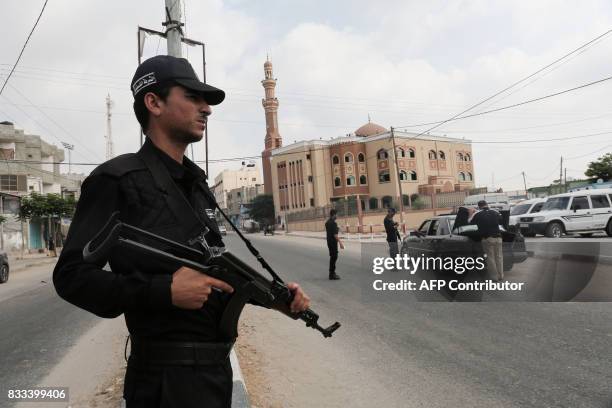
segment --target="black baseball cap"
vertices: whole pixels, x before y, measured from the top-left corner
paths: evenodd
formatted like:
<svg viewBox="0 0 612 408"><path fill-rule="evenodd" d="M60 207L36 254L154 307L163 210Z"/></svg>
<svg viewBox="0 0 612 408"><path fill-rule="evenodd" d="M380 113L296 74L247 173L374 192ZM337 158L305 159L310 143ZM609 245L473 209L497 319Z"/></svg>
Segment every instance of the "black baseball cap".
<svg viewBox="0 0 612 408"><path fill-rule="evenodd" d="M134 99L140 98L147 92L152 91L164 83L173 82L195 92L201 94L209 105L216 105L221 103L225 97L225 92L222 90L202 82L199 79L190 63L186 59L165 55L160 55L147 59L138 66L131 82L131 88Z"/></svg>

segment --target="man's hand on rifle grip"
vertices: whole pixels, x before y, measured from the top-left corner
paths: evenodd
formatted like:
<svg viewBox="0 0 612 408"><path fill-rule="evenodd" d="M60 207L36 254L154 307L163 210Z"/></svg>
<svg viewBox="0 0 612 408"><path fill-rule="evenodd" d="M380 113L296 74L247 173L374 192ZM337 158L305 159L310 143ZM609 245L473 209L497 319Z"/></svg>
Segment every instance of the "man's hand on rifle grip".
<svg viewBox="0 0 612 408"><path fill-rule="evenodd" d="M310 299L296 282L291 282L286 284L294 296L292 301L290 307L292 313L297 313L305 310L309 307L310 303Z"/></svg>
<svg viewBox="0 0 612 408"><path fill-rule="evenodd" d="M198 271L187 267L182 267L173 274L171 286L171 293L173 305L183 309L200 309L206 301L214 288L225 292L232 293L234 289L227 283L209 276Z"/></svg>

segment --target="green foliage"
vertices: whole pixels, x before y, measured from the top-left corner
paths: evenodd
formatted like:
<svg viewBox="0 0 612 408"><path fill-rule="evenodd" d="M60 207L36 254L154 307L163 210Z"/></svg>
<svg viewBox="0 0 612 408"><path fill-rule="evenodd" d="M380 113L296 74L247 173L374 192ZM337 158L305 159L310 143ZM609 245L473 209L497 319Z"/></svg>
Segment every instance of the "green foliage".
<svg viewBox="0 0 612 408"><path fill-rule="evenodd" d="M0 215L0 224L2 224L7 221L7 217L3 215Z"/></svg>
<svg viewBox="0 0 612 408"><path fill-rule="evenodd" d="M607 153L596 161L589 163L587 170L585 171L585 175L592 178L597 179L601 178L605 181L611 180L612 176L612 153Z"/></svg>
<svg viewBox="0 0 612 408"><path fill-rule="evenodd" d="M412 205L411 207L412 209L419 210L425 208L426 206L425 204L418 194L413 194L410 196Z"/></svg>
<svg viewBox="0 0 612 408"><path fill-rule="evenodd" d="M74 212L76 204L73 197L63 198L57 194L48 194L44 195L33 193L31 196L22 198L19 216L20 220L35 219L40 219L49 217L56 218L67 216L72 216Z"/></svg>
<svg viewBox="0 0 612 408"><path fill-rule="evenodd" d="M268 194L263 194L255 197L251 203L251 207L249 211L249 216L254 220L261 224L274 224L274 218L275 214L274 207L273 196Z"/></svg>

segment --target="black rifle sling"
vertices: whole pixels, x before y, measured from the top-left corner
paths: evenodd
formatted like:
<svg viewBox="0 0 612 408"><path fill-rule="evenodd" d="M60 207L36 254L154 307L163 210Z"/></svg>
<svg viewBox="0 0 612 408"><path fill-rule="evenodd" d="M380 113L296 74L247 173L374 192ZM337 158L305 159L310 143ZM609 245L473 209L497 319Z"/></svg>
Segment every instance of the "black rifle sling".
<svg viewBox="0 0 612 408"><path fill-rule="evenodd" d="M187 199L173 180L165 167L159 160L151 149L146 149L146 144L140 151L138 155L143 161L151 173L158 189L161 191L169 208L177 218L182 226L191 228L187 236L192 237L199 236L206 226L209 230L214 231L211 222L207 216L199 217ZM224 340L234 341L237 336L237 328L240 315L245 305L250 299L248 281L244 288L236 288L221 316L220 333Z"/></svg>

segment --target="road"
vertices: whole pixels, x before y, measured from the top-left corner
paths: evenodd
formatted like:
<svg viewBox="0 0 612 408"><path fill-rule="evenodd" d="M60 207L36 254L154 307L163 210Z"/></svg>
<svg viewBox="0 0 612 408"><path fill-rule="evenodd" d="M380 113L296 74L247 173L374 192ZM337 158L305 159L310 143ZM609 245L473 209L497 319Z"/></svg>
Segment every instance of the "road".
<svg viewBox="0 0 612 408"><path fill-rule="evenodd" d="M8 282L0 286L0 408L15 406L6 399L7 389L27 389L38 385L59 367L64 358L74 347L79 339L101 322L99 318L67 303L58 297L53 287L51 278L53 263L34 267L12 273ZM55 386L68 386L74 383L74 377L87 378L89 374L97 371L86 364L86 360L96 361L96 365L106 368L94 355L79 355L74 366L85 370L80 374L73 370L57 376L52 376ZM79 390L71 389L71 402ZM104 351L97 351L98 355L103 356L108 354ZM41 403L28 404L41 407ZM58 406L49 403L45 406ZM93 339L86 339L91 344Z"/></svg>
<svg viewBox="0 0 612 408"><path fill-rule="evenodd" d="M327 278L327 252L324 241L319 239L248 234L265 259L287 280L300 282L312 299L312 307L319 313L324 324L339 320L343 325L332 339L324 340L313 331L276 313L253 307L246 312L249 335L244 341L259 354L259 364L267 367L266 393L279 395L282 407L450 407L612 407L612 305L608 303L579 303L507 302L465 303L401 301L396 298L374 301L362 295L370 276L361 273L361 247L352 241L340 255L337 269L343 280L330 282ZM234 233L225 240L232 251L244 257L249 256ZM384 256L384 244L378 248Z"/></svg>

